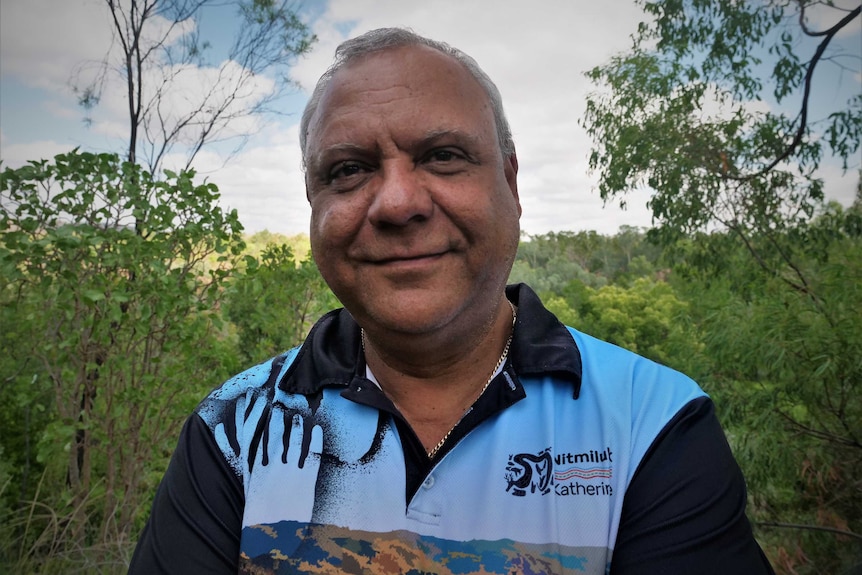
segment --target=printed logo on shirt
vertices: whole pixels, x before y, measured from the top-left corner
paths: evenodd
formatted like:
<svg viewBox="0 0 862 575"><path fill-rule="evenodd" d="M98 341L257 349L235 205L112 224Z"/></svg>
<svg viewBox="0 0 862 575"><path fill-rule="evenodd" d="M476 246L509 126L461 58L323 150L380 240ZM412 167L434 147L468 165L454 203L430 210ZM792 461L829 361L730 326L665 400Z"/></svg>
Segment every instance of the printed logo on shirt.
<svg viewBox="0 0 862 575"><path fill-rule="evenodd" d="M543 496L549 493L553 484L553 459L550 446L536 455L523 453L509 456L505 477L508 485L506 490L517 496L525 496L528 490L532 493L540 492Z"/></svg>
<svg viewBox="0 0 862 575"><path fill-rule="evenodd" d="M505 476L507 484L506 491L523 498L528 493L548 494L553 490L556 495L563 496L583 495L588 496L613 496L612 485L601 480L597 485L596 480L612 479L613 452L610 447L600 450L591 450L580 453L565 452L553 455L549 447L536 454L523 453L509 456Z"/></svg>

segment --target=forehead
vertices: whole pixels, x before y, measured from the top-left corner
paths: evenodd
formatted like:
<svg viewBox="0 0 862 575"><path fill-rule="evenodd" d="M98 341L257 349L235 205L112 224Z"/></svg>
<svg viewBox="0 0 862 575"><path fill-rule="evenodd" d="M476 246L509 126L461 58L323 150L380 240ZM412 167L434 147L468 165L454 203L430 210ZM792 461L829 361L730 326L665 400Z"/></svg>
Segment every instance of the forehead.
<svg viewBox="0 0 862 575"><path fill-rule="evenodd" d="M366 127L374 121L376 125L398 130L423 128L430 131L463 130L467 128L475 132L496 131L489 98L480 84L461 63L449 56L427 46L407 46L387 49L363 56L341 68L332 77L308 126L309 149L328 144L333 137L343 137L350 128L361 124Z"/></svg>

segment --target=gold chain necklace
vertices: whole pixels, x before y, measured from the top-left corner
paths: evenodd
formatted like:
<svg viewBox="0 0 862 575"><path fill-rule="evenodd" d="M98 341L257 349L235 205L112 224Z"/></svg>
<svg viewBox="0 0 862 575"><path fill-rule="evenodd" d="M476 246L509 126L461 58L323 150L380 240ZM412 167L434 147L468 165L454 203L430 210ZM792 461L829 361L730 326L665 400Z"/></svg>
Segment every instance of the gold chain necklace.
<svg viewBox="0 0 862 575"><path fill-rule="evenodd" d="M507 301L512 311L513 317L511 329L502 353L483 387L470 405L456 422L435 446L427 452L428 459L433 459L449 438L454 430L467 414L478 399L482 396L489 386L495 375L505 361L513 338L515 323L517 316L517 311L515 307L508 299ZM364 328L360 328L361 342L363 353L365 353L365 335ZM400 409L396 403L392 401L396 408Z"/></svg>

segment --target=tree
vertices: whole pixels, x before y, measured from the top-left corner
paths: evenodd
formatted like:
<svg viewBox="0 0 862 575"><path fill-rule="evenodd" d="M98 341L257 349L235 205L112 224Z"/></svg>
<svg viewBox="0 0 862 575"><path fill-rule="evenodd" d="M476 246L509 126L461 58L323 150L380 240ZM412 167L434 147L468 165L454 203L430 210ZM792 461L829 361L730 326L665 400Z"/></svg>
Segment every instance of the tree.
<svg viewBox="0 0 862 575"><path fill-rule="evenodd" d="M92 76L84 77L91 68L81 67L76 78L79 102L90 112L118 78L124 83L129 125L125 162L115 155L74 152L0 173L0 376L0 571L20 572L125 571L131 542L146 517L153 490L163 473L182 421L211 386L237 370L240 361L220 308L226 289L227 271L237 263L242 246L238 216L217 206L218 190L212 183L197 184L190 164L204 146L231 139L239 147L255 129L254 119L275 111L274 103L294 85L286 72L297 56L306 53L315 39L298 15L298 5L278 0L103 0L116 41ZM206 58L211 50L199 28L206 16L235 7L237 11L235 37L220 65L211 65ZM167 154L185 155L185 169L162 170Z"/></svg>
<svg viewBox="0 0 862 575"><path fill-rule="evenodd" d="M246 255L244 270L236 274L231 282L226 301L226 316L237 328L240 352L245 363L250 365L283 352L301 343L316 319L323 313L337 306L337 300L327 286L314 263L310 258L297 263L291 248L286 244L273 243L266 246L259 259Z"/></svg>
<svg viewBox="0 0 862 575"><path fill-rule="evenodd" d="M689 304L679 298L668 283L642 277L633 281L631 286L609 285L597 289L569 290L569 304L580 319L579 328L589 334L620 346L693 376L698 376L702 370L702 343L697 328L685 319Z"/></svg>
<svg viewBox="0 0 862 575"><path fill-rule="evenodd" d="M627 193L646 186L651 192L650 207L666 233L691 232L719 224L748 242L755 231L768 240L774 230L809 220L823 198L822 181L814 175L828 150L843 161L845 169L858 151L862 127L862 94L857 93L815 127L808 110L816 71L826 62L841 65L849 55L829 52L836 35L859 18L861 6L844 12L829 2L802 0L770 0L762 4L731 0L639 0L651 21L640 24L631 50L590 71L587 76L602 88L589 96L583 123L595 143L589 166L599 173L599 191L604 200L624 199ZM815 9L832 11L831 25L819 31L811 28L807 18ZM759 103L785 104L791 97L799 102L796 110L787 114L766 110ZM784 248L769 242L759 247L749 246L755 257L764 258ZM813 53L807 58L797 55L806 40L814 40ZM769 71L769 83L760 80L766 67ZM797 288L805 289L803 278L796 278ZM771 70L761 59L772 58Z"/></svg>
<svg viewBox="0 0 862 575"><path fill-rule="evenodd" d="M631 226L622 226L616 235L608 237L602 236L593 231L569 232L552 232L545 234L528 236L520 242L510 279L510 283L521 281L531 284L538 292L550 291L560 295L569 282L575 279L593 287L598 287L627 276L634 277L652 274L661 250L658 246L645 240L645 233Z"/></svg>
<svg viewBox="0 0 862 575"><path fill-rule="evenodd" d="M222 335L217 310L224 291L223 284L242 247L237 214L217 207L218 189L212 184L195 184L193 172L168 173L160 181L134 163L121 161L116 155L73 152L0 173L0 313L5 326L16 326L1 337L4 386L0 387L0 424L17 416L6 411L28 403L51 413L50 417L32 417L24 438L19 425L2 429L4 457L41 469L43 481L25 477L23 468L12 475L29 504L1 522L10 532L1 537L0 559L25 562L60 554L69 557L101 544L99 556L124 551L144 520L155 485L163 472L180 425L199 398L237 364ZM33 447L26 451L20 446L26 441Z"/></svg>
<svg viewBox="0 0 862 575"><path fill-rule="evenodd" d="M811 95L823 65L859 64L835 49L837 34L859 24L861 6L843 10L832 1L776 0L755 3L726 0L640 0L651 21L640 24L631 49L587 73L600 88L589 97L583 124L595 141L589 164L598 172L601 197L624 201L633 190L649 189L649 205L660 228L650 233L663 240L677 259L676 278L689 282L689 296L715 369L704 385L728 400L730 438L744 468L751 474L754 519L766 530L767 550L781 573L837 572L854 564L852 542L862 541L862 491L858 482L862 461L862 408L857 387L862 379L859 323L848 319L862 315L859 286L860 225L856 207L846 211L823 203L823 183L816 174L828 155L837 158L846 170L857 160L862 132L862 95L858 92L820 119L812 116ZM813 24L815 10L831 22L820 29ZM769 451L781 441L780 454ZM794 101L790 113L780 112Z"/></svg>
<svg viewBox="0 0 862 575"><path fill-rule="evenodd" d="M744 470L752 500L751 509L769 553L779 573L843 573L858 562L862 539L862 402L858 392L862 374L862 331L857 318L862 317L862 257L862 235L855 231L860 215L835 205L807 227L807 241L819 244L816 255L799 261L817 300L787 286L780 276L763 275L742 244L729 242L729 234L714 234L686 247L694 262L708 256L711 266L676 267L672 283L689 303L690 320L700 328L710 363L700 382L715 399L727 434Z"/></svg>
<svg viewBox="0 0 862 575"><path fill-rule="evenodd" d="M293 86L287 72L297 56L306 53L316 39L297 15L298 6L287 0L103 0L110 16L116 43L98 66L94 77L86 78L81 73L77 79L78 100L88 111L98 104L104 89L117 76L125 86L129 125L127 159L133 163L144 163L152 174L158 174L166 155L179 146L185 155L187 169L204 145L228 139L239 142L234 150L242 146L252 130L254 118L273 111L270 105ZM208 65L207 54L212 46L201 37L200 24L204 13L225 9L230 6L236 7L238 26L226 58L217 66Z"/></svg>

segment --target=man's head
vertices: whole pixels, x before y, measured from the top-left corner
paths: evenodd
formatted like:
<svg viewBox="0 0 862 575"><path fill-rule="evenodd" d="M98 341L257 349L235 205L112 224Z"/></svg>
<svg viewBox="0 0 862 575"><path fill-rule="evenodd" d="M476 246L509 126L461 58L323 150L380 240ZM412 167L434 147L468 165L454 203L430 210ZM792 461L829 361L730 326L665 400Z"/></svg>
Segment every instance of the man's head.
<svg viewBox="0 0 862 575"><path fill-rule="evenodd" d="M484 90L491 104L500 146L504 154L513 154L515 150L510 127L504 113L502 98L498 89L489 76L482 70L474 59L460 50L445 43L420 36L407 29L399 28L380 28L341 43L336 50L335 61L318 81L301 117L300 130L300 145L304 166L306 162L307 134L309 122L316 111L323 93L336 72L353 61L371 53L402 46L426 46L449 56L463 65Z"/></svg>
<svg viewBox="0 0 862 575"><path fill-rule="evenodd" d="M489 323L498 308L518 244L520 208L517 192L517 162L506 126L501 139L497 111L486 87L462 61L426 42L398 42L342 60L316 90L316 98L302 119L307 193L312 208L311 239L313 254L324 278L345 306L370 333L423 334L446 328L446 333L467 335L471 326Z"/></svg>

